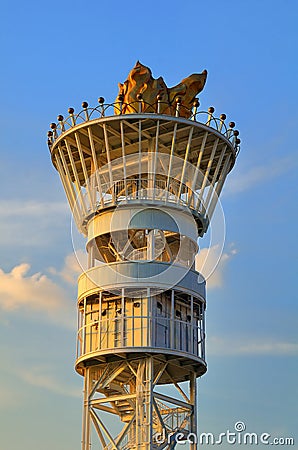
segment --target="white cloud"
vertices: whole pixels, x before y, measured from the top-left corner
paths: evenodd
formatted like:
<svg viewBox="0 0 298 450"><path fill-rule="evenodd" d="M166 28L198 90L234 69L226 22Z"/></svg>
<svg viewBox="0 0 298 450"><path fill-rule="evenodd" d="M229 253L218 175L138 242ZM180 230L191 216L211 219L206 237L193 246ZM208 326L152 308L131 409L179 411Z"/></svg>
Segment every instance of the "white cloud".
<svg viewBox="0 0 298 450"><path fill-rule="evenodd" d="M28 275L30 268L29 264L24 263L14 267L11 271L7 273L0 269L0 308L7 312L19 310L26 312L38 313L40 317L49 319L61 324L73 327L73 312L74 304L69 298L66 290L54 282L44 274L36 273L32 275Z"/></svg>
<svg viewBox="0 0 298 450"><path fill-rule="evenodd" d="M222 253L221 250L221 246L215 245L209 248L202 248L196 256L195 262L196 270L200 272L204 277L206 279L208 288L217 288L222 287L223 283L223 279L224 271L228 261L238 252L231 243L229 251Z"/></svg>
<svg viewBox="0 0 298 450"><path fill-rule="evenodd" d="M48 269L51 274L56 275L60 277L65 281L71 284L76 285L78 276L85 270L87 269L87 252L81 249L79 249L69 255L67 255L64 261L64 265L60 271L55 268L51 267Z"/></svg>
<svg viewBox="0 0 298 450"><path fill-rule="evenodd" d="M298 343L282 341L283 340L278 341L269 337L268 338L264 337L253 338L250 336L247 337L239 336L234 339L211 336L207 339L207 346L208 354L219 356L225 356L232 355L230 356L253 355L255 356L260 355L291 356L298 355Z"/></svg>
<svg viewBox="0 0 298 450"><path fill-rule="evenodd" d="M252 168L246 172L242 173L238 171L233 172L233 176L229 179L225 186L224 190L224 194L227 195L239 193L248 190L268 181L276 177L280 176L293 168L297 166L297 159L292 156L288 156L283 158L273 160L261 166L256 166Z"/></svg>

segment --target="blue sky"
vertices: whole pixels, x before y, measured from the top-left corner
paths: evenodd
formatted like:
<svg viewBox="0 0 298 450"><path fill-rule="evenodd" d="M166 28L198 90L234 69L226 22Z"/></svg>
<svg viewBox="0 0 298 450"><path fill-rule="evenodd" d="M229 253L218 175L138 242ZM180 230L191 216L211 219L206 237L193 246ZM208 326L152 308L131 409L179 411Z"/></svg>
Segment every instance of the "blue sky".
<svg viewBox="0 0 298 450"><path fill-rule="evenodd" d="M191 73L208 69L207 85L200 96L202 108L213 105L218 113L225 113L240 129L242 144L238 161L227 181L221 198L227 227L224 254L215 277L209 281L207 319L207 344L208 372L199 382L199 423L201 431L220 433L232 428L236 420L244 420L248 431L271 433L273 437L294 436L298 447L297 422L297 311L297 153L296 130L298 121L297 104L297 80L298 4L293 0L281 2L265 0L200 2L196 1L107 2L101 1L52 3L9 1L2 5L1 43L0 178L0 365L0 446L9 450L71 450L80 448L82 379L74 373L76 310L75 264L70 233L70 215L58 176L52 167L46 144L46 131L58 114L65 114L69 105L79 110L82 100L95 106L100 95L112 102L117 93L117 82L123 82L137 60L151 67L154 77L163 76L168 85L174 85Z"/></svg>

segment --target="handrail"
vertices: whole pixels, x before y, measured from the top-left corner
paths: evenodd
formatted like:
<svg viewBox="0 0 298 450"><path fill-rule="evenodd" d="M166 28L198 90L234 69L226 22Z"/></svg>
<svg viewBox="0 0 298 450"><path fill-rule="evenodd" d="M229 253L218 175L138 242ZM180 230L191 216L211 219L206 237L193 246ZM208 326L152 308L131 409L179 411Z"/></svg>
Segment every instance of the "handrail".
<svg viewBox="0 0 298 450"><path fill-rule="evenodd" d="M48 132L48 143L50 149L57 138L68 130L80 124L99 118L115 116L121 116L127 107L134 108L133 112L124 114L127 118L131 114L149 114L164 115L169 118L169 114L162 114L158 110L158 103L152 104L147 103L142 100L129 103L122 103L118 102L110 103L101 103L95 107L89 107L87 102L83 102L83 109L76 114L73 107L68 109L69 114L65 119L63 115L57 115L58 124L53 122L50 125L51 131ZM225 137L232 142L236 152L239 152L240 145L239 130L234 130L235 122L230 122L228 128L225 123L226 115L222 114L218 117L214 116L214 108L210 107L207 111L199 110L195 104L192 109L186 107L181 103L176 105L176 109L172 104L168 107L173 109L174 114L170 114L173 118L185 117L179 113L186 110L189 114L188 120L204 124L214 129L219 132ZM134 104L140 105L136 108Z"/></svg>
<svg viewBox="0 0 298 450"><path fill-rule="evenodd" d="M160 201L166 203L177 203L182 206L186 206L191 208L188 199L192 199L192 203L198 202L198 197L187 184L182 183L174 178L171 178L169 184L166 179L156 179L154 188L150 187L150 179L146 177L142 178L128 178L117 181L112 184L108 183L101 183L101 196L96 203L97 209L98 210L111 204L127 202L138 199L143 200L149 200ZM198 203L196 209L197 211L204 216L206 212L202 201ZM178 199L178 193L180 185L183 187L180 190L180 196ZM121 195L124 190L127 195ZM83 196L87 198L87 193ZM168 190L166 189L168 185Z"/></svg>
<svg viewBox="0 0 298 450"><path fill-rule="evenodd" d="M124 341L116 348L136 347L132 338L133 345L126 345L125 342L129 336L129 332L133 335L136 330L143 330L146 336L148 328L152 327L153 322L156 330L156 325L167 327L168 333L168 345L158 340L157 336L153 336L154 342L141 343L143 347L169 348L171 340L170 335L172 327L169 325L174 322L175 336L178 328L182 326L182 329L187 329L191 333L188 337L188 341L186 347L190 344L190 348L182 348L183 346L180 340L176 342L172 350L183 351L198 356L204 357L204 347L205 335L203 323L200 320L195 324L188 321L175 318L159 316L150 317L146 315L135 315L133 316L125 316L113 317L106 319L96 320L79 328L77 333L78 339L77 357L96 351L105 350L115 346L115 334L122 332L123 320L125 323L124 327L125 331ZM109 335L112 341L112 346L101 347L108 335ZM86 350L86 338L87 332L90 339L90 348ZM141 320L140 327L136 327L135 320ZM92 342L93 338L98 338L96 347ZM131 328L127 328L128 320L132 320ZM119 324L119 329L116 330L116 324ZM193 345L191 343L191 334L192 334Z"/></svg>

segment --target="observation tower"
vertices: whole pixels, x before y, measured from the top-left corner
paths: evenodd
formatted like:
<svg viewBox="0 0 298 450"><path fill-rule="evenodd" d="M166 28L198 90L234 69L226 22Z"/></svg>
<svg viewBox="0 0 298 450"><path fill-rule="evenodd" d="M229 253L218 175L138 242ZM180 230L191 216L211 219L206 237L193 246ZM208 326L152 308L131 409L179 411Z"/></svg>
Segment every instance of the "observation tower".
<svg viewBox="0 0 298 450"><path fill-rule="evenodd" d="M58 116L58 123L52 123L47 137L53 164L59 173L77 228L86 238L88 266L78 278L78 324L76 370L84 379L82 450L90 450L92 435L96 437L93 448L114 449L173 449L178 440L192 436L191 449L197 449L197 378L206 373L205 348L205 279L195 268L195 257L198 252L198 239L206 232L227 175L234 165L240 142L234 122L226 126L224 113L217 119L211 106L206 113L200 110L197 95L205 86L207 71L189 76L176 86L168 88L162 78L154 79L149 69L138 62L124 83L119 85L119 95L114 103L108 105L101 96L98 107L90 108L86 101L77 115L72 107L68 109L68 117Z"/></svg>

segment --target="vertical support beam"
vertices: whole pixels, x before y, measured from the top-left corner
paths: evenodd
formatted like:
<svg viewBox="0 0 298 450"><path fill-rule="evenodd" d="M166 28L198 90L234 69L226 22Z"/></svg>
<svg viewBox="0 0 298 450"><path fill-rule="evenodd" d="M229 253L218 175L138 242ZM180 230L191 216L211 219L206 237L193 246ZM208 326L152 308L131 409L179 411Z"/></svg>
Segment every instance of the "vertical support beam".
<svg viewBox="0 0 298 450"><path fill-rule="evenodd" d="M158 120L156 125L156 129L155 146L154 158L153 167L153 178L152 176L153 182L153 199L155 199L155 185L156 173L157 159L159 147L159 135L160 121Z"/></svg>
<svg viewBox="0 0 298 450"><path fill-rule="evenodd" d="M167 180L166 191L166 201L168 198L169 188L171 176L173 162L176 139L178 123L175 123L173 133L172 141L171 145L170 158L169 163Z"/></svg>
<svg viewBox="0 0 298 450"><path fill-rule="evenodd" d="M76 360L79 356L80 352L80 337L81 321L81 317L79 307L78 305L77 312L77 333L76 350Z"/></svg>
<svg viewBox="0 0 298 450"><path fill-rule="evenodd" d="M173 288L171 291L171 313L170 332L170 338L171 348L174 349L175 347L175 338L174 340L175 334L174 335L175 331L175 292Z"/></svg>
<svg viewBox="0 0 298 450"><path fill-rule="evenodd" d="M196 209L204 210L205 212L205 206L203 201L204 191L207 184L209 175L216 152L217 146L218 146L219 138L216 138L214 142L211 154L208 162L203 181L200 191L200 194L197 203Z"/></svg>
<svg viewBox="0 0 298 450"><path fill-rule="evenodd" d="M74 185L75 185L77 191L77 195L81 203L83 214L87 215L87 211L85 202L83 197L80 183L77 169L73 157L71 148L67 140L65 138L65 142L68 155L71 165L75 181Z"/></svg>
<svg viewBox="0 0 298 450"><path fill-rule="evenodd" d="M61 164L61 162L58 156L57 151L54 156L59 173L65 192L72 211L74 214L75 212L74 208L75 206L75 196L73 199L73 193L71 189L68 188L71 186L69 186L67 178L65 176L65 172ZM57 149L60 151L60 148ZM76 214L73 215L76 217Z"/></svg>
<svg viewBox="0 0 298 450"><path fill-rule="evenodd" d="M200 166L206 143L208 135L208 130L204 135L201 145L200 150L198 154L198 157L195 171L194 178L192 184L191 190L192 190L191 198L189 200L189 206L191 206L191 203L193 199L193 194L196 190L196 186L198 177L200 170Z"/></svg>
<svg viewBox="0 0 298 450"><path fill-rule="evenodd" d="M121 290L121 347L124 347L125 345L125 290L123 287Z"/></svg>
<svg viewBox="0 0 298 450"><path fill-rule="evenodd" d="M193 353L194 353L194 319L195 321L194 316L193 311L194 313L193 306L193 295L191 295L191 319L190 323L191 327L190 332L191 339L190 346L190 352Z"/></svg>
<svg viewBox="0 0 298 450"><path fill-rule="evenodd" d="M191 372L190 377L190 404L193 406L191 416L191 431L196 438L197 436L197 389L196 374L195 372ZM197 442L196 444L195 442L190 444L190 450L196 450L197 448ZM191 440L193 441L193 437Z"/></svg>
<svg viewBox="0 0 298 450"><path fill-rule="evenodd" d="M147 237L147 258L149 261L153 261L155 256L155 230L153 229L154 230L150 230Z"/></svg>
<svg viewBox="0 0 298 450"><path fill-rule="evenodd" d="M103 124L104 138L105 142L105 146L107 158L108 165L110 189L112 190L112 194L113 202L115 202L115 195L113 183L113 179L111 161L110 153L109 140L106 125L104 122Z"/></svg>
<svg viewBox="0 0 298 450"><path fill-rule="evenodd" d="M178 196L177 203L181 203L180 202L181 193L184 182L186 168L188 160L189 151L190 151L192 137L194 129L192 126L189 132L188 141L186 148L185 154L183 167L181 177L180 183Z"/></svg>
<svg viewBox="0 0 298 450"><path fill-rule="evenodd" d="M89 368L85 368L84 371L84 402L83 409L82 432L82 450L90 450L91 443L90 438L90 424L89 401L90 383L91 373L91 369Z"/></svg>
<svg viewBox="0 0 298 450"><path fill-rule="evenodd" d="M137 197L140 198L141 183L142 173L141 167L142 165L141 157L142 153L142 123L141 119L139 119L139 123L138 142L138 182L137 193Z"/></svg>
<svg viewBox="0 0 298 450"><path fill-rule="evenodd" d="M86 163L80 140L79 134L80 133L76 132L74 133L78 151L84 178L85 182L85 186L89 200L90 204L90 207L91 211L94 211L94 207L91 189L90 182L90 178L87 170Z"/></svg>
<svg viewBox="0 0 298 450"><path fill-rule="evenodd" d="M104 207L103 197L102 193L101 184L99 173L99 169L98 164L93 136L91 127L88 127L88 134L90 145L92 155L94 170L95 168L95 174L97 185L98 192L99 192L101 207Z"/></svg>
<svg viewBox="0 0 298 450"><path fill-rule="evenodd" d="M84 299L83 322L83 338L82 349L82 353L85 354L86 352L86 319L87 309L86 296Z"/></svg>
<svg viewBox="0 0 298 450"><path fill-rule="evenodd" d="M204 192L204 190L208 181L209 174L212 166L213 160L215 156L219 140L219 138L216 138L214 142L214 143L210 157L205 173L202 185L200 191L200 193L197 204L197 210L200 206L203 198Z"/></svg>
<svg viewBox="0 0 298 450"><path fill-rule="evenodd" d="M231 158L231 153L226 159L221 175L221 177L217 184L215 191L211 200L210 205L206 214L210 222L215 208L220 194L224 184L227 175L229 171L229 169Z"/></svg>
<svg viewBox="0 0 298 450"><path fill-rule="evenodd" d="M127 180L126 161L125 140L124 129L124 125L122 119L120 123L121 142L122 151L123 167L123 173L125 192L125 196L127 199L128 194L127 189Z"/></svg>
<svg viewBox="0 0 298 450"><path fill-rule="evenodd" d="M63 166L65 174L65 182L66 184L69 188L70 194L71 192L72 201L69 205L73 205L73 209L74 213L76 210L77 214L77 218L82 220L82 213L83 209L80 210L78 205L76 193L75 192L73 183L70 181L72 180L69 169L68 165L67 165L63 150L59 145L58 149L59 153ZM59 159L60 158L57 158L57 163Z"/></svg>
<svg viewBox="0 0 298 450"><path fill-rule="evenodd" d="M152 445L153 415L153 390L154 364L153 357L150 356L139 361L136 379L136 423L135 421L136 450L150 450Z"/></svg>
<svg viewBox="0 0 298 450"><path fill-rule="evenodd" d="M145 394L145 405L146 403L145 412L146 416L144 418L146 429L146 444L144 448L147 450L151 450L152 438L152 432L153 426L152 428L153 416L153 392L152 394L153 386L154 369L153 360L153 356L146 358L146 371Z"/></svg>
<svg viewBox="0 0 298 450"><path fill-rule="evenodd" d="M152 150L152 139L150 139L148 149L148 181L147 190L148 188L147 197L148 195L150 199L153 198L153 193L155 188L154 179L154 153Z"/></svg>
<svg viewBox="0 0 298 450"><path fill-rule="evenodd" d="M147 339L147 345L150 346L154 346L155 344L154 334L155 332L154 322L153 311L153 298L151 294L150 288L147 288Z"/></svg>
<svg viewBox="0 0 298 450"><path fill-rule="evenodd" d="M227 146L228 145L225 145L221 152L219 159L217 163L216 169L213 175L212 180L210 184L208 194L205 201L205 208L207 211L209 203L209 202L214 189L215 184L219 173L220 168L224 158Z"/></svg>
<svg viewBox="0 0 298 450"><path fill-rule="evenodd" d="M143 433L144 417L144 391L145 361L141 360L138 365L136 381L136 424L135 426L136 450L141 450L143 445L144 437Z"/></svg>
<svg viewBox="0 0 298 450"><path fill-rule="evenodd" d="M201 352L202 352L201 357L205 360L205 325L205 305L203 304L201 304L202 320L202 335Z"/></svg>
<svg viewBox="0 0 298 450"><path fill-rule="evenodd" d="M102 331L102 291L100 291L99 296L99 318L98 335L99 333L98 342L98 348L101 349Z"/></svg>
<svg viewBox="0 0 298 450"><path fill-rule="evenodd" d="M90 164L90 173L88 183L89 181L90 195L91 193L92 210L95 211L96 211L97 207L97 182L95 176L95 169L94 164L92 159L91 157Z"/></svg>

